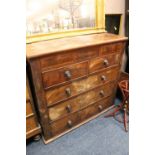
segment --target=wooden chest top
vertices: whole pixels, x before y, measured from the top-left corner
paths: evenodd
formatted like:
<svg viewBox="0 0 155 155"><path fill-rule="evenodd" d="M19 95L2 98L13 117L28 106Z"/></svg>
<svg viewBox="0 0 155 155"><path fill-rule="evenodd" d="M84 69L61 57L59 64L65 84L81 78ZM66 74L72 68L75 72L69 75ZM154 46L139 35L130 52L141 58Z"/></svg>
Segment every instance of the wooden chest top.
<svg viewBox="0 0 155 155"><path fill-rule="evenodd" d="M45 41L28 44L27 43L26 50L26 55L27 59L35 58L38 57L54 53L71 50L80 48L93 46L97 45L106 44L114 42L123 41L127 40L127 37L125 37L117 35L106 33L102 33L98 34L93 34L80 36L65 38L58 39Z"/></svg>

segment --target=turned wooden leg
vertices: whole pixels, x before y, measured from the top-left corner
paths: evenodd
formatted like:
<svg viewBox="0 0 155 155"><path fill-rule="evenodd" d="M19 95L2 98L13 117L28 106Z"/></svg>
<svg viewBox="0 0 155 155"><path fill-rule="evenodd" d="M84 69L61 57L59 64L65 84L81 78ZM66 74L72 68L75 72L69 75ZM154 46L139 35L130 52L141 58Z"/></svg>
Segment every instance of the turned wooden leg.
<svg viewBox="0 0 155 155"><path fill-rule="evenodd" d="M121 106L119 106L115 108L114 111L104 116L105 118L114 116L121 108Z"/></svg>
<svg viewBox="0 0 155 155"><path fill-rule="evenodd" d="M39 141L41 137L40 135L36 135L33 139L35 140L33 141Z"/></svg>

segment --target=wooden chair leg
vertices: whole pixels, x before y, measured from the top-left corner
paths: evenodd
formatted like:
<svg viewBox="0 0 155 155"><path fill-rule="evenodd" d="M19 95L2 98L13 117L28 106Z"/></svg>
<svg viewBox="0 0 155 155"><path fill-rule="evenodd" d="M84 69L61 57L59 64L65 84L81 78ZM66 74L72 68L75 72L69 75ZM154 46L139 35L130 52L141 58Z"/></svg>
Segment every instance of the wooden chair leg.
<svg viewBox="0 0 155 155"><path fill-rule="evenodd" d="M124 126L126 133L128 131L127 128L127 110L128 109L124 108Z"/></svg>
<svg viewBox="0 0 155 155"><path fill-rule="evenodd" d="M116 107L113 112L110 113L104 116L105 118L114 116L115 114L116 113L122 108L121 105L117 107Z"/></svg>

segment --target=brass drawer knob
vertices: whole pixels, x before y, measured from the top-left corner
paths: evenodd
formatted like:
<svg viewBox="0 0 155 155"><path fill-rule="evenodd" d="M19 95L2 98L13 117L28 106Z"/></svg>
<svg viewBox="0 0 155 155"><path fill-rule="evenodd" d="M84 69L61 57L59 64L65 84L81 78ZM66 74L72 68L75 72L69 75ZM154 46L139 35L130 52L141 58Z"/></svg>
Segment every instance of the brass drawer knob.
<svg viewBox="0 0 155 155"><path fill-rule="evenodd" d="M64 71L66 72L64 73L67 78L70 79L71 79L71 72L67 70L68 71Z"/></svg>
<svg viewBox="0 0 155 155"><path fill-rule="evenodd" d="M99 111L102 111L103 110L103 106L101 105L98 106Z"/></svg>
<svg viewBox="0 0 155 155"><path fill-rule="evenodd" d="M106 58L103 62L104 66L107 66L105 67L109 66L109 63L107 59Z"/></svg>
<svg viewBox="0 0 155 155"><path fill-rule="evenodd" d="M103 98L104 94L104 91L102 90L101 89L100 94Z"/></svg>
<svg viewBox="0 0 155 155"><path fill-rule="evenodd" d="M67 96L71 96L71 89L70 88L66 88L65 93L66 91Z"/></svg>
<svg viewBox="0 0 155 155"><path fill-rule="evenodd" d="M67 105L66 108L67 112L71 112L72 108L71 105Z"/></svg>
<svg viewBox="0 0 155 155"><path fill-rule="evenodd" d="M71 120L68 120L67 124L70 129L73 125Z"/></svg>
<svg viewBox="0 0 155 155"><path fill-rule="evenodd" d="M102 81L106 81L106 77L103 75L102 74L101 79Z"/></svg>

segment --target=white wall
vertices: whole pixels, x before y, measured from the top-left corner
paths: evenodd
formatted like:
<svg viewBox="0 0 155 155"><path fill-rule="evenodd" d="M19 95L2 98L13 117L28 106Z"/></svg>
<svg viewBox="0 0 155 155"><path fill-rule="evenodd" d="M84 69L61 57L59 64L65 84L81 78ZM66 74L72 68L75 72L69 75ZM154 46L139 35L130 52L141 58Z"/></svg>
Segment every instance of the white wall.
<svg viewBox="0 0 155 155"><path fill-rule="evenodd" d="M120 33L118 34L122 35L125 35L125 28L124 30L125 22L125 0L104 0L105 8L105 14L122 14L120 26ZM122 68L123 72L125 69L126 63L126 59L127 59L124 51L123 59Z"/></svg>
<svg viewBox="0 0 155 155"><path fill-rule="evenodd" d="M108 13L124 13L125 11L125 0L105 0L105 12Z"/></svg>

